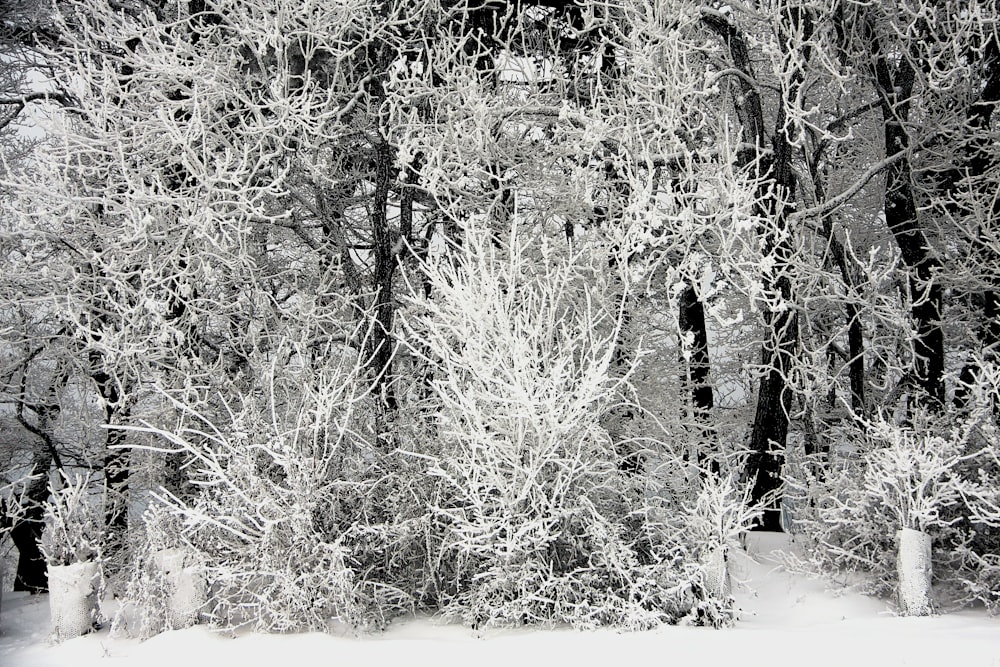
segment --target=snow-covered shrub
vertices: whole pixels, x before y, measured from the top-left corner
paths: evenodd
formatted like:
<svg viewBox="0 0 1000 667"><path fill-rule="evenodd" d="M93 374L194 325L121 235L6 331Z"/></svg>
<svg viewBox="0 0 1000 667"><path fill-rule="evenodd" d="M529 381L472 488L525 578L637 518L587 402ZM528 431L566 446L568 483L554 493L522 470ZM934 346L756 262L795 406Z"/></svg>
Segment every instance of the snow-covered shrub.
<svg viewBox="0 0 1000 667"><path fill-rule="evenodd" d="M871 440L884 442L885 446L872 449L865 457L866 464L862 492L869 504L877 503L881 505L888 521L894 526L923 532L948 525L947 510L961 502L962 483L956 471L963 458L965 443L959 438L915 428L898 426L884 421L876 421L868 429Z"/></svg>
<svg viewBox="0 0 1000 667"><path fill-rule="evenodd" d="M98 620L98 599L102 585L100 565L100 551L102 523L90 486L90 477L80 474L69 475L61 471L55 481L50 484L50 498L44 503L46 526L40 545L48 566L49 600L54 640L59 641L73 638L89 632Z"/></svg>
<svg viewBox="0 0 1000 667"><path fill-rule="evenodd" d="M204 558L183 536L180 518L161 506L153 506L144 513L140 538L135 540L129 569L131 577L112 627L113 632L146 639L165 630L185 628L196 623L207 602Z"/></svg>
<svg viewBox="0 0 1000 667"><path fill-rule="evenodd" d="M431 296L415 300L404 317L412 352L432 368L427 405L430 439L409 445L408 455L421 462L436 484L425 497L430 515L426 523L428 570L441 611L475 626L568 623L581 628L602 625L645 628L683 615L675 589L674 570L658 550L658 535L644 524L645 499L638 476L619 471L619 453L599 421L620 394L618 384L628 379L610 372L619 323L617 308L601 291L606 255L559 257L541 238L530 241L515 228L508 244L473 226L445 258L424 265Z"/></svg>
<svg viewBox="0 0 1000 667"><path fill-rule="evenodd" d="M956 521L949 517L949 510L962 501L962 482L957 469L962 460L964 444L961 440L928 433L917 433L881 422L874 426L873 435L884 439L889 446L870 452L866 459L867 468L863 480L863 502L869 506L880 505L891 527L895 527L896 565L896 597L900 612L905 615L925 615L931 613L932 551L932 531L938 535Z"/></svg>
<svg viewBox="0 0 1000 667"><path fill-rule="evenodd" d="M968 457L961 468L965 484L963 488L963 504L957 509L955 526L957 530L954 546L949 550L958 588L958 602L978 602L986 605L994 611L1000 611L1000 422L998 418L1000 403L1000 364L980 358L973 366L977 369L970 381L962 387L965 392L964 428L968 435L970 453L978 451L979 455Z"/></svg>
<svg viewBox="0 0 1000 667"><path fill-rule="evenodd" d="M812 564L827 573L862 572L868 589L875 594L895 593L901 614L914 615L930 614L933 605L931 598L932 563L951 558L951 552L963 539L960 525L986 489L968 478L969 465L983 455L968 421L950 427L947 420L918 413L910 425L899 425L883 419L871 421L848 449L857 453L854 460L835 456L819 473L796 481L802 493L800 527L811 552Z"/></svg>
<svg viewBox="0 0 1000 667"><path fill-rule="evenodd" d="M731 586L730 553L741 548L742 537L761 519L761 508L750 501L750 488L738 478L744 457L740 452L721 461L716 472L697 465L691 456L674 452L660 443L658 454L652 458L647 482L648 522L659 534L667 553L671 553L678 571L678 592L688 611L683 619L685 623L718 627L730 626L736 621L736 614Z"/></svg>
<svg viewBox="0 0 1000 667"><path fill-rule="evenodd" d="M166 582L167 621L172 630L188 627L196 623L201 609L206 604L206 588L203 567L198 554L181 548L159 550L152 556L153 570Z"/></svg>
<svg viewBox="0 0 1000 667"><path fill-rule="evenodd" d="M60 471L59 475L50 486L50 498L44 505L46 525L40 547L49 565L69 565L74 563L92 561L99 557L103 520L90 488L90 476L75 473L69 474Z"/></svg>
<svg viewBox="0 0 1000 667"><path fill-rule="evenodd" d="M263 631L324 630L335 620L365 626L388 612L374 590L356 577L350 544L357 523L365 522L377 454L361 431L372 412L360 364L348 349L332 348L322 355L322 372L307 368L303 362L313 354L302 350L284 350L277 356L285 361L262 370L263 391L244 395L236 407L220 400L215 414L208 415L210 400L201 400L199 409L174 397L173 402L185 421L172 430L146 425L143 430L161 436L167 450L189 456L188 474L199 491L192 501L184 501L164 490L156 498L183 519L183 541L205 557L205 572L210 589L206 613L223 626L249 625Z"/></svg>
<svg viewBox="0 0 1000 667"><path fill-rule="evenodd" d="M994 614L1000 613L1000 530L995 526L990 526L983 529L972 531L965 543L956 546L955 553L961 566L956 573L957 583L960 588L959 603L982 603Z"/></svg>
<svg viewBox="0 0 1000 667"><path fill-rule="evenodd" d="M761 517L761 508L751 505L749 487L740 487L731 474L714 475L695 470L686 494L690 500L682 500L676 508L668 504L664 508L655 510L654 515L660 520L666 539L672 543L684 571L681 581L689 588L688 596L691 607L688 617L689 622L717 627L732 625L735 620L734 600L731 593L731 574L729 566L729 555L732 549L739 548L739 540Z"/></svg>

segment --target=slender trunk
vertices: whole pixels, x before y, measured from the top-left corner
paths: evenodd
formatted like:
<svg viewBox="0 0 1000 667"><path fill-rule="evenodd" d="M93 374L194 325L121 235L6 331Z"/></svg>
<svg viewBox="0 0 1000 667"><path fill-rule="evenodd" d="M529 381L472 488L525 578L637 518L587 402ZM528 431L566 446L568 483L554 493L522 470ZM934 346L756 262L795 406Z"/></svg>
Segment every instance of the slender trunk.
<svg viewBox="0 0 1000 667"><path fill-rule="evenodd" d="M388 199L393 155L391 146L381 139L376 146L375 163L375 188L371 212L373 236L373 256L374 262L373 279L375 290L374 321L368 337L367 362L373 385L373 392L377 402L376 415L377 437L380 449L388 450L390 445L385 438L389 424L397 408L397 403L392 385L392 364L394 353L392 334L394 311L393 277L397 265L395 243L388 219Z"/></svg>
<svg viewBox="0 0 1000 667"><path fill-rule="evenodd" d="M863 417L867 416L864 347L864 333L859 310L856 304L848 302L845 306L845 312L849 321L848 342L850 359L849 364L849 378L851 391L852 409L855 414Z"/></svg>
<svg viewBox="0 0 1000 667"><path fill-rule="evenodd" d="M937 408L943 405L945 393L944 380L944 339L941 323L943 290L934 277L940 265L918 220L909 161L905 159L892 163L887 170L884 208L887 225L898 245L907 268L912 317L916 326L916 334L913 344L913 374L921 391L918 401ZM916 73L905 57L892 69L877 39L874 45L877 57L874 69L876 87L880 97L883 119L885 152L888 157L910 146L906 127Z"/></svg>
<svg viewBox="0 0 1000 667"><path fill-rule="evenodd" d="M764 149L767 143L762 104L746 38L736 26L716 15L706 14L703 19L705 23L725 40L734 66L742 75L736 78L734 97L737 113L743 126L744 146L739 155L741 164L750 171L757 183L757 215L768 222L761 232L764 238L764 255L770 259L771 270L764 277L764 289L768 302L764 310L765 341L762 346L761 364L764 371L760 381L755 415L750 437L750 454L747 465L747 476L753 480L751 501L766 504L761 529L780 531L780 515L776 498L781 486L782 453L787 439L792 396L789 381L798 347L798 323L792 300L790 262L793 251L787 223L796 183L792 167L792 146L788 137L786 104L796 99L803 77L801 69L793 70L787 89L782 89L769 157ZM805 12L782 6L778 27L782 44L787 43L793 33L801 32L807 41L812 30L811 20ZM808 60L807 52L799 55Z"/></svg>
<svg viewBox="0 0 1000 667"><path fill-rule="evenodd" d="M764 253L773 259L773 271L764 278L764 287L772 302L764 311L765 339L762 349L762 365L765 370L759 386L756 409L750 440L751 455L747 465L753 480L751 500L766 505L760 529L772 531L781 531L778 493L781 487L781 473L792 405L792 392L789 385L799 343L798 318L793 303L790 262L793 251L787 227L789 200L795 191L795 179L791 166L792 147L784 130L785 116L783 105L779 110L773 142L774 159L769 176L775 193L766 200L771 209L769 217L774 222L765 232ZM789 98L794 97L794 90L782 93Z"/></svg>
<svg viewBox="0 0 1000 667"><path fill-rule="evenodd" d="M689 389L691 402L699 419L705 418L715 405L712 388L709 382L710 364L707 329L704 306L691 285L687 285L681 295L679 309L679 321L681 332L686 335L691 333L690 361L686 364L685 383Z"/></svg>
<svg viewBox="0 0 1000 667"><path fill-rule="evenodd" d="M632 430L631 425L635 418L635 414L626 397L622 404L610 410L608 431L615 443L619 470L627 474L638 474L643 470L644 458L632 442ZM621 377L628 373L634 359L630 342L631 318L630 308L627 304L623 310L621 326L615 344L611 365L611 374ZM622 298L628 300L629 296L625 293Z"/></svg>
<svg viewBox="0 0 1000 667"><path fill-rule="evenodd" d="M1000 42L995 35L986 52L986 70L983 89L979 99L969 108L967 126L969 131L976 134L967 145L968 161L964 176L973 178L989 173L994 169L998 161L992 120L994 111L1000 101ZM1000 226L1000 198L994 196L986 219L980 221L979 231L973 240L973 253L987 274L983 276L986 286L983 293L983 312L984 322L978 334L987 359L996 359L1000 352L1000 251L988 239L996 239ZM985 187L993 187L994 183L988 182Z"/></svg>
<svg viewBox="0 0 1000 667"><path fill-rule="evenodd" d="M985 292L984 314L985 322L981 336L988 358L995 359L1000 355L1000 290L990 289ZM996 266L1000 268L1000 257L998 262Z"/></svg>
<svg viewBox="0 0 1000 667"><path fill-rule="evenodd" d="M703 447L699 447L699 464L709 463L714 473L718 471L718 462L706 445L714 441L715 431L710 422L711 414L714 407L714 394L709 378L711 368L704 306L692 285L687 284L681 294L679 304L678 321L681 334L690 340L690 346L684 343L687 353L683 361L684 367L682 382L690 406L691 416L699 429Z"/></svg>
<svg viewBox="0 0 1000 667"><path fill-rule="evenodd" d="M105 525L107 532L109 551L120 546L121 538L127 529L128 523L128 500L130 460L129 450L119 447L124 444L125 432L120 430L108 429L106 444L107 450L104 461L104 477L106 494L105 517Z"/></svg>
<svg viewBox="0 0 1000 667"><path fill-rule="evenodd" d="M753 480L751 495L752 502L765 504L761 530L781 531L777 494L781 487L781 471L791 412L792 393L788 385L798 343L798 324L796 314L789 309L765 312L765 326L771 337L763 343L762 366L766 369L758 390L757 405L750 440L751 453L746 467ZM787 276L782 276L774 284L782 299L791 299L791 284Z"/></svg>
<svg viewBox="0 0 1000 667"><path fill-rule="evenodd" d="M609 250L608 269L615 278L615 284L621 291L617 296L621 299L622 309L621 321L611 361L611 373L617 377L624 377L629 371L635 360L632 342L632 307L634 298L629 292L628 286L621 279L621 248L616 245ZM637 474L643 470L644 458L634 444L632 425L636 415L630 404L630 397L622 395L622 404L613 408L607 416L608 431L615 444L619 470L627 474ZM594 221L611 232L622 224L624 212L632 193L631 185L622 175L618 168L608 161L603 172L608 190L608 205L595 207ZM611 66L606 61L601 70ZM631 258L623 258L627 266Z"/></svg>
<svg viewBox="0 0 1000 667"><path fill-rule="evenodd" d="M105 526L109 536L120 536L127 528L127 499L129 475L129 451L120 447L124 442L126 432L108 427L105 440L104 475L106 499L105 512ZM121 393L115 380L109 373L99 368L103 356L98 352L90 352L92 370L91 375L104 405L104 421L106 426L111 427L120 419Z"/></svg>
<svg viewBox="0 0 1000 667"><path fill-rule="evenodd" d="M1000 43L994 40L987 52L985 82L980 98L970 106L967 116L967 130L974 135L965 145L965 169L954 169L944 188L947 195L957 194L959 182L966 179L977 179L993 171L998 160L991 130L993 113L1000 99ZM978 228L971 240L970 252L983 284L982 302L982 320L976 332L984 359L995 362L1000 354L1000 252L990 239L996 239L1000 228L1000 198L994 197L986 216L978 220ZM969 388L976 382L980 369L978 360L973 360L962 369L960 380L955 392L955 405L960 409L967 408ZM994 395L992 399L994 414L1000 417L1000 396ZM987 182L985 187L993 187L993 183Z"/></svg>
<svg viewBox="0 0 1000 667"><path fill-rule="evenodd" d="M62 460L52 433L52 426L61 412L61 395L69 379L69 371L63 368L54 377L45 398L29 406L27 384L33 361L44 351L45 347L39 347L28 355L22 368L15 414L18 423L41 442L32 460L32 472L33 476L25 491L27 506L23 515L11 528L10 536L19 552L19 556L14 585L14 591L44 592L47 588L47 571L44 557L40 549L40 541L45 528L43 504L49 497L49 472L52 467L62 470ZM34 415L33 420L25 413L29 409Z"/></svg>
<svg viewBox="0 0 1000 667"><path fill-rule="evenodd" d="M864 331L860 316L860 310L856 302L848 300L844 304L845 317L848 324L848 368L852 410L857 417L866 417L866 393L864 347ZM849 264L846 250L835 232L830 214L824 214L821 220L822 233L828 244L831 255L849 295L854 296L857 292L854 278ZM823 157L822 145L807 160L817 200L822 202L826 196L826 185L819 166Z"/></svg>

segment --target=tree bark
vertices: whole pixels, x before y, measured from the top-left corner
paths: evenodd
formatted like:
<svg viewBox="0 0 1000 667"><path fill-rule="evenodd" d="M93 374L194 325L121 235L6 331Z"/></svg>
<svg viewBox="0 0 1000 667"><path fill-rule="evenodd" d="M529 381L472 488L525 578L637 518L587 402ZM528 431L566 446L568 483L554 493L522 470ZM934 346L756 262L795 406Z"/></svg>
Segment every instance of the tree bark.
<svg viewBox="0 0 1000 667"><path fill-rule="evenodd" d="M69 379L69 372L64 369L57 373L48 389L46 399L34 405L28 405L27 381L33 361L44 351L45 347L39 347L28 355L21 372L19 395L16 407L16 419L23 428L38 438L40 445L33 458L32 473L35 477L29 483L24 495L28 504L22 517L11 528L11 538L19 552L14 591L42 592L47 590L47 571L44 557L40 549L40 541L45 528L43 503L49 498L49 472L52 466L62 470L61 456L52 434L51 424L57 419L61 411L60 396ZM26 408L35 414L35 419L29 419L25 413Z"/></svg>
<svg viewBox="0 0 1000 667"><path fill-rule="evenodd" d="M397 263L394 248L395 242L388 220L388 198L393 156L391 146L386 142L381 141L376 145L375 164L375 189L371 212L373 240L375 303L374 323L370 333L367 357L376 397L380 398L385 409L390 412L395 411L397 404L391 384L393 350L392 331L394 315L393 280Z"/></svg>
<svg viewBox="0 0 1000 667"><path fill-rule="evenodd" d="M129 475L129 451L118 447L124 442L126 432L108 427L105 438L104 476L106 497L105 514L105 526L109 536L119 535L127 529L127 499ZM118 386L110 374L101 368L102 356L99 352L91 351L90 356L92 367L91 375L103 403L105 426L112 427L119 415L121 396Z"/></svg>
<svg viewBox="0 0 1000 667"><path fill-rule="evenodd" d="M987 286L983 293L984 311L984 324L980 330L980 338L987 358L996 359L1000 353L1000 250L994 245L983 242L983 234L979 233L976 240L977 250L982 265L992 269L986 277ZM993 112L1000 101L1000 41L995 37L991 44L985 85L979 100L969 109L970 125L973 130L989 130L992 125ZM979 140L973 148L973 154L969 161L969 175L982 175L997 164L998 156L994 145L987 134L985 138ZM981 223L989 230L991 237L996 238L1000 229L1000 198L994 197L988 218Z"/></svg>
<svg viewBox="0 0 1000 667"><path fill-rule="evenodd" d="M13 591L27 591L33 593L48 591L47 569L44 557L40 549L40 541L45 528L43 504L48 499L48 473L53 461L50 451L41 450L35 455L33 463L33 473L38 476L30 482L25 494L28 504L23 517L14 523L10 532L11 539L19 553Z"/></svg>
<svg viewBox="0 0 1000 667"><path fill-rule="evenodd" d="M739 153L740 164L749 169L757 184L756 215L769 223L761 231L764 238L764 256L772 259L770 272L763 280L768 302L764 310L765 341L762 346L761 363L763 369L749 445L751 452L747 465L747 475L752 481L751 501L766 505L760 529L781 531L777 496L781 486L782 453L787 439L792 396L788 383L798 346L798 321L792 302L792 288L789 263L793 252L788 226L788 216L795 191L795 178L792 168L792 146L787 136L785 102L795 99L803 78L801 70L796 69L791 74L787 88L783 87L773 134L768 142L761 100L746 38L736 26L720 16L708 13L703 15L704 22L726 42L734 67L739 71L734 96L737 113L743 127L745 147ZM807 13L780 6L779 32L792 32L789 28L801 29L808 39L812 26ZM771 144L770 157L764 149L767 143Z"/></svg>
<svg viewBox="0 0 1000 667"><path fill-rule="evenodd" d="M966 128L973 136L964 145L964 164L950 172L942 188L946 195L953 197L958 193L960 180L970 180L970 185L995 169L998 158L991 131L993 112L1000 100L1000 44L994 39L987 50L983 89L979 98L968 108ZM1000 249L995 244L1000 228L1000 198L994 197L986 216L978 221L978 229L970 240L970 251L974 266L982 272L983 291L981 296L982 320L976 331L984 359L995 361L1000 353ZM955 404L961 409L966 407L968 386L975 382L979 371L978 359L965 366L961 373L960 383L955 392ZM1000 413L1000 396L994 396L994 411ZM984 184L987 188L995 186L991 180Z"/></svg>
<svg viewBox="0 0 1000 667"><path fill-rule="evenodd" d="M941 323L943 292L934 275L941 267L919 222L913 189L911 168L908 158L891 163L887 169L884 208L887 225L899 248L908 273L912 317L916 327L916 336L913 342L913 373L921 391L918 402L934 407L942 406L945 398L944 375L944 339ZM874 77L881 104L884 132L885 155L889 156L906 149L910 144L907 126L916 73L911 64L904 56L893 69L879 39L874 39L871 46L875 51Z"/></svg>
<svg viewBox="0 0 1000 667"><path fill-rule="evenodd" d="M714 393L709 378L711 368L704 306L692 284L687 284L681 294L679 304L678 317L679 329L686 338L690 335L691 341L688 357L683 361L685 368L681 380L690 405L691 416L700 430L702 438L706 444L714 440L715 431L710 422L711 414L714 407ZM714 472L718 472L718 462L701 448L699 464L709 463Z"/></svg>
<svg viewBox="0 0 1000 667"><path fill-rule="evenodd" d="M845 314L849 321L848 338L848 345L850 358L849 365L849 380L850 384L852 409L855 414L863 417L867 416L865 365L864 331L857 305L853 303L845 303Z"/></svg>
<svg viewBox="0 0 1000 667"><path fill-rule="evenodd" d="M864 332L858 305L852 301L845 301L844 306L845 317L848 324L848 368L852 410L856 416L867 417L866 396ZM821 219L821 230L828 244L833 261L849 294L856 294L855 280L848 262L847 252L834 230L830 213L824 213ZM821 144L807 159L808 166L816 195L817 203L826 200L826 186L820 166L826 148Z"/></svg>

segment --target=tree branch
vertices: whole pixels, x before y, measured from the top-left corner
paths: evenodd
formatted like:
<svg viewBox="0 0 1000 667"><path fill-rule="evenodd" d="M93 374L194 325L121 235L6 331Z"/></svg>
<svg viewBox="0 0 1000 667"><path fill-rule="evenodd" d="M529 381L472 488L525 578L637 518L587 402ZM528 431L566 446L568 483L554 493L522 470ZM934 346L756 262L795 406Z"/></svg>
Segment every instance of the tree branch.
<svg viewBox="0 0 1000 667"><path fill-rule="evenodd" d="M902 150L888 157L871 167L858 178L852 186L833 197L816 206L801 211L793 212L789 217L790 221L796 221L811 217L818 217L826 214L853 198L868 182L882 171L909 156L909 150Z"/></svg>
<svg viewBox="0 0 1000 667"><path fill-rule="evenodd" d="M71 97L63 93L41 92L34 92L18 96L12 96L0 97L0 105L15 105L21 108L32 102L43 101L54 101L64 106L69 106L72 101Z"/></svg>

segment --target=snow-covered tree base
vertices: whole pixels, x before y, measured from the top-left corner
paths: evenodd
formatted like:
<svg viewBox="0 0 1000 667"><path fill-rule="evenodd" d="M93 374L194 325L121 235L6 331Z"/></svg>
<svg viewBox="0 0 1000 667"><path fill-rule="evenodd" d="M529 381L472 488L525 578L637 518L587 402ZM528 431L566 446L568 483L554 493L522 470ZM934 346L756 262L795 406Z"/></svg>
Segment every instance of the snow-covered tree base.
<svg viewBox="0 0 1000 667"><path fill-rule="evenodd" d="M49 587L49 601L54 641L63 641L83 635L92 629L97 617L97 591L99 587L100 574L97 562L80 562L67 565L50 565L48 569Z"/></svg>
<svg viewBox="0 0 1000 667"><path fill-rule="evenodd" d="M705 573L704 578L706 595L716 599L724 600L730 596L731 590L731 579L727 561L726 546L719 546L706 553L704 565Z"/></svg>
<svg viewBox="0 0 1000 667"><path fill-rule="evenodd" d="M182 629L197 623L200 612L207 602L206 585L202 569L193 557L184 549L165 549L153 555L153 568L162 577L166 584L167 625L172 629Z"/></svg>
<svg viewBox="0 0 1000 667"><path fill-rule="evenodd" d="M931 614L932 548L931 536L924 532L912 529L903 529L897 532L898 552L897 560L898 578L897 598L900 614L907 616L922 616Z"/></svg>

